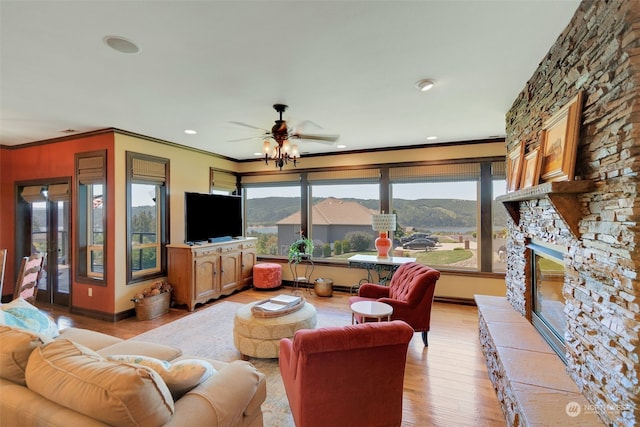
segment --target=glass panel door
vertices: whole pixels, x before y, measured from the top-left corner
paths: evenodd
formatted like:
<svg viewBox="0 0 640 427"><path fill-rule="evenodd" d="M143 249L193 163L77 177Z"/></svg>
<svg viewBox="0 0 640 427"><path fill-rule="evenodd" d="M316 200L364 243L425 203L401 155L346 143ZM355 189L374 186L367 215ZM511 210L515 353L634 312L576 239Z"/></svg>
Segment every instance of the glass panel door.
<svg viewBox="0 0 640 427"><path fill-rule="evenodd" d="M70 204L68 200L60 201L51 201L47 199L47 183L40 186L30 186L34 187L41 187L43 190L39 199L19 197L18 212L23 212L28 215L17 215L16 219L17 239L17 253L19 258L35 253L46 253L47 259L38 286L37 300L58 305L68 306L70 302L71 271L70 266L70 234L69 230L70 218ZM22 194L21 188L18 194Z"/></svg>

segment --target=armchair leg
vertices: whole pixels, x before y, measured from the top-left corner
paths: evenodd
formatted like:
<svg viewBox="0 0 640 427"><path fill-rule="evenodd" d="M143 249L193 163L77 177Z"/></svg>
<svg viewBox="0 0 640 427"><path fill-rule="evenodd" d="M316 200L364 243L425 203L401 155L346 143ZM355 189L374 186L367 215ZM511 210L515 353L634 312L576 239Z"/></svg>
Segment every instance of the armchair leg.
<svg viewBox="0 0 640 427"><path fill-rule="evenodd" d="M426 331L424 331L420 334L422 334L422 339L425 346L428 346L428 341L427 336L428 332Z"/></svg>

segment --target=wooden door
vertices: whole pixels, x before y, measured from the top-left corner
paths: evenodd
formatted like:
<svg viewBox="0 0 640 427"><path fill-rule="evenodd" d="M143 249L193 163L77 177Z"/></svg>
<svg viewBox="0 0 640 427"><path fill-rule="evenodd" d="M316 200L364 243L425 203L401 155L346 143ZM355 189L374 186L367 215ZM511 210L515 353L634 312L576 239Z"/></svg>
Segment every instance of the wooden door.
<svg viewBox="0 0 640 427"><path fill-rule="evenodd" d="M219 295L219 277L218 273L219 265L219 255L215 254L210 254L206 255L196 256L195 261L194 300L199 301L206 301L207 298L212 298Z"/></svg>
<svg viewBox="0 0 640 427"><path fill-rule="evenodd" d="M241 255L240 252L233 252L222 255L220 259L221 268L220 271L220 292L227 294L232 292L237 289L240 276Z"/></svg>
<svg viewBox="0 0 640 427"><path fill-rule="evenodd" d="M253 279L253 267L256 262L256 254L255 250L251 250L242 252L242 256L241 273L242 287L251 286Z"/></svg>

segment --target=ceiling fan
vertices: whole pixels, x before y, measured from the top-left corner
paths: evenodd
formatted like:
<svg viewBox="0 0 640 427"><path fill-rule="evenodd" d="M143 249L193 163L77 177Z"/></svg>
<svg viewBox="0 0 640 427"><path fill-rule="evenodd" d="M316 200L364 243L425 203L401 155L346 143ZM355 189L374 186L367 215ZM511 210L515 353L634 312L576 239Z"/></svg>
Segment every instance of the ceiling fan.
<svg viewBox="0 0 640 427"><path fill-rule="evenodd" d="M287 110L288 106L283 104L274 104L273 107L279 114L279 118L272 127L270 131L265 129L247 124L242 122L230 121L229 123L247 127L264 131L264 134L253 137L231 140L228 142L234 142L251 139L260 138L271 138L275 140L280 147L288 140L292 139L313 141L326 144L332 144L339 139L339 135L324 135L299 132L298 130L306 123L310 123L319 128L321 127L310 121L304 121L298 124L296 128L289 127L286 121L282 117L283 112Z"/></svg>

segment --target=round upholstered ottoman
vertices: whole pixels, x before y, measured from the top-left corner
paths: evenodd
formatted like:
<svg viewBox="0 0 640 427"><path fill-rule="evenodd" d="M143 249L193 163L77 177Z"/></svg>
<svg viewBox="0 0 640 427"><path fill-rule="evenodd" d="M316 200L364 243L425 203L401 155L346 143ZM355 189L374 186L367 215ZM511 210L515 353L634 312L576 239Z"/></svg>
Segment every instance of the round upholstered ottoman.
<svg viewBox="0 0 640 427"><path fill-rule="evenodd" d="M279 343L282 338L292 338L295 332L300 329L314 329L317 323L316 308L307 302L301 309L287 315L267 318L255 317L250 309L258 302L242 306L235 314L233 335L235 346L244 357L275 358L279 357Z"/></svg>
<svg viewBox="0 0 640 427"><path fill-rule="evenodd" d="M264 289L279 288L282 283L282 268L280 264L274 263L261 263L259 264L255 264L253 268L253 284L255 288Z"/></svg>

